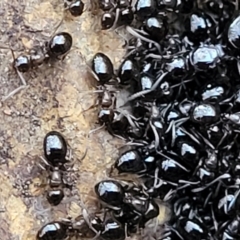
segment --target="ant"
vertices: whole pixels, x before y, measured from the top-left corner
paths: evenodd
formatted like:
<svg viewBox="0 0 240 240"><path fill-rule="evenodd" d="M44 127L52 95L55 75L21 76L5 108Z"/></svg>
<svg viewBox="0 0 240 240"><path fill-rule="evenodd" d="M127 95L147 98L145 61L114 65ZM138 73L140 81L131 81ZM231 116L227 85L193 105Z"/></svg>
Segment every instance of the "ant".
<svg viewBox="0 0 240 240"><path fill-rule="evenodd" d="M51 189L47 191L47 199L50 204L55 206L59 204L64 197L64 193L62 188L61 188L64 184L61 170L66 170L64 165L67 161L66 159L67 149L67 145L66 141L62 135L58 132L56 131L52 131L48 133L47 133L44 139L43 143L45 159L43 159L44 163L48 166L49 166L51 173L49 177L50 178L49 183Z"/></svg>
<svg viewBox="0 0 240 240"><path fill-rule="evenodd" d="M91 73L100 86L97 86L95 93L100 93L98 102L86 110L83 111L86 111L96 106L100 106L98 117L98 121L102 125L98 130L105 126L106 126L109 133L122 139L124 139L118 135L131 129L136 129L137 124L137 120L131 113L131 109L125 101L129 94L128 89L116 88L116 85L120 84L122 85L124 84L119 77L115 76L114 72L114 68L113 64L107 55L100 53L95 54L91 62L91 66L89 68ZM91 133L95 131L94 129Z"/></svg>
<svg viewBox="0 0 240 240"><path fill-rule="evenodd" d="M63 57L68 53L72 46L72 37L69 33L65 32L61 32L56 34L50 39L50 41L46 43L46 46L42 47L41 46L31 50L29 55L19 55L16 59L13 52L14 51L12 51L14 59L13 67L18 71L23 73L26 72L35 67L38 67L50 58L55 59L60 59L60 57Z"/></svg>
<svg viewBox="0 0 240 240"><path fill-rule="evenodd" d="M71 14L71 15L75 17L80 16L82 15L84 8L84 3L80 0L64 0L64 6L65 10L69 11Z"/></svg>
<svg viewBox="0 0 240 240"><path fill-rule="evenodd" d="M61 221L56 221L50 222L44 225L38 232L36 238L38 240L53 240L57 239L60 240L64 240L68 239L73 236L80 237L95 239L99 237L104 240L112 240L110 239L119 240L125 240L125 230L122 224L117 221L111 217L109 217L103 220L93 213L89 215L86 211L83 215L78 216L75 220L72 221L68 219L65 219Z"/></svg>
<svg viewBox="0 0 240 240"><path fill-rule="evenodd" d="M11 92L6 96L2 100L3 102L27 86L26 80L24 78L22 74L28 72L32 69L36 68L50 60L62 60L67 54L71 50L73 40L71 35L66 32L55 33L45 44L41 44L36 46L29 51L29 54L20 54L17 58L14 53L11 47L7 46L1 46L1 48L6 49L10 49L12 54L13 60L13 67L20 79L23 86L21 86ZM61 24L63 20L61 20L57 27L58 28Z"/></svg>
<svg viewBox="0 0 240 240"><path fill-rule="evenodd" d="M55 206L59 204L62 200L64 197L64 192L62 188L63 186L71 188L68 184L64 182L63 175L63 171L67 171L67 165L66 167L68 161L66 157L68 151L67 147L67 143L63 136L58 132L56 131L51 131L46 134L46 135L43 142L44 153L45 159L43 157L42 159L47 167L48 165L49 171L50 169L49 184L51 189L47 191L47 199L50 204ZM86 155L87 151L86 149L86 151L80 161L84 159ZM73 165L73 163L70 164Z"/></svg>

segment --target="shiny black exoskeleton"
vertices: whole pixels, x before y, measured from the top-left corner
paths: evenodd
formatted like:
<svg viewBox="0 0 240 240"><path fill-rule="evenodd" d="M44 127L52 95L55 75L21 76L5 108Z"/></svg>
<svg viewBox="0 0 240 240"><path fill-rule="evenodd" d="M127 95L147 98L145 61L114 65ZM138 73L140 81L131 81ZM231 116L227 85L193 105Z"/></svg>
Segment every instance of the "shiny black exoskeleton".
<svg viewBox="0 0 240 240"><path fill-rule="evenodd" d="M114 118L114 111L111 109L101 109L99 112L98 117L99 123L104 124L111 124Z"/></svg>
<svg viewBox="0 0 240 240"><path fill-rule="evenodd" d="M176 0L169 0L171 1L167 0L157 0L157 7L162 10L163 9L167 9L171 10L169 9L174 10L172 9L176 10L178 3L178 1Z"/></svg>
<svg viewBox="0 0 240 240"><path fill-rule="evenodd" d="M218 31L221 32L225 30L226 25L229 25L229 22L232 17L233 16L236 9L235 3L234 1L218 0L207 0L203 2L203 8L218 24Z"/></svg>
<svg viewBox="0 0 240 240"><path fill-rule="evenodd" d="M159 208L158 204L145 193L140 189L141 188L136 187L125 188L125 195L124 193L123 203L121 204L121 208L117 209L112 212L115 219L116 219L123 224L126 224L127 229L128 233L136 233L138 227L143 228L144 228L148 221L157 217L158 217L159 213Z"/></svg>
<svg viewBox="0 0 240 240"><path fill-rule="evenodd" d="M181 236L186 240L190 240L194 239L198 240L207 239L209 238L208 231L208 230L204 224L205 223L201 223L198 219L196 219L180 218L177 223L177 229Z"/></svg>
<svg viewBox="0 0 240 240"><path fill-rule="evenodd" d="M217 237L221 237L218 239L225 240L239 239L240 235L240 231L239 216L237 215L236 217L229 222L228 222L226 226L225 225L222 233L223 234L219 234L222 235Z"/></svg>
<svg viewBox="0 0 240 240"><path fill-rule="evenodd" d="M148 226L143 219L149 206L157 216L157 209L151 201L154 197L177 206L173 211L168 235L159 236L154 232L156 239L175 240L206 239L233 240L239 238L238 226L231 225L234 219L238 219L239 193L240 173L239 155L240 139L240 99L239 88L240 84L239 39L239 1L229 0L205 0L201 1L181 0L138 0L131 2L126 0L106 1L101 2L110 3L101 24L106 29L115 29L122 25L126 25L126 32L132 36L130 40L127 35L125 39L127 52L117 72L115 85L105 84L113 78L112 70L111 75L104 85L104 90L113 89L114 95L111 101L104 97L100 104L99 122L112 130L113 135L127 139L127 151L122 153L114 164L113 169L118 171L121 177L139 177L143 187L142 191L134 191L124 185L123 196L117 206L104 205L116 220L126 226L127 234L137 232L138 227ZM122 10L130 13L134 10L134 20L120 24ZM125 91L129 93L125 95L120 94ZM148 146L154 146L148 151ZM159 221L159 215L155 221Z"/></svg>
<svg viewBox="0 0 240 240"><path fill-rule="evenodd" d="M75 17L80 16L82 15L84 8L84 2L83 4L82 0L64 0L64 5L65 9L69 11L71 14L71 15Z"/></svg>
<svg viewBox="0 0 240 240"><path fill-rule="evenodd" d="M101 18L101 24L102 30L106 30L112 28L114 24L115 20L115 13L113 12L107 12L103 13L103 14Z"/></svg>
<svg viewBox="0 0 240 240"><path fill-rule="evenodd" d="M96 75L97 79L102 85L109 82L113 77L114 75L114 70L113 65L111 61L108 56L104 54L99 52L100 53L95 54L92 60L91 67L94 74Z"/></svg>
<svg viewBox="0 0 240 240"><path fill-rule="evenodd" d="M107 85L101 85L98 87L102 90L100 90L99 101L97 105L98 106L100 107L98 114L98 122L104 126L105 126L108 131L111 135L118 136L126 136L130 131L134 131L135 129L139 130L138 129L135 123L135 118L131 116L131 111L123 109L117 107L124 103L122 102L124 101L117 102L118 98L117 97L117 93L115 89L111 91L107 90L108 87L112 87ZM123 95L124 99L129 93L125 92Z"/></svg>
<svg viewBox="0 0 240 240"><path fill-rule="evenodd" d="M64 185L62 177L62 170L65 170L64 164L66 163L67 145L66 141L62 135L58 132L56 131L52 131L48 133L47 133L45 137L43 142L44 154L47 161L47 167L48 165L50 171L49 182L51 189L47 191L47 199L50 204L55 205L55 206L59 204L64 197L64 192L61 187Z"/></svg>
<svg viewBox="0 0 240 240"><path fill-rule="evenodd" d="M201 90L199 93L200 96L199 97L201 101L213 103L217 103L224 99L229 93L230 87L228 84L222 83L214 83L210 82L212 83L207 83Z"/></svg>
<svg viewBox="0 0 240 240"><path fill-rule="evenodd" d="M207 104L201 103L203 104L198 104L196 105L192 108L190 116L192 121L201 124L208 124L216 122L219 118L220 117L218 109L213 106L214 105Z"/></svg>
<svg viewBox="0 0 240 240"><path fill-rule="evenodd" d="M200 180L202 185L207 184L208 184L213 181L216 177L216 173L218 169L218 163L219 165L218 157L215 151L211 150L207 150L207 156L204 157L204 160L201 165L197 170L196 168L196 175Z"/></svg>
<svg viewBox="0 0 240 240"><path fill-rule="evenodd" d="M158 217L160 212L160 209L157 203L152 199L153 200L148 200L147 205L146 211L144 212L141 220L139 224L140 227L144 228L148 221L150 220Z"/></svg>
<svg viewBox="0 0 240 240"><path fill-rule="evenodd" d="M114 6L113 1L111 0L98 0L99 4L99 6L102 10L107 11L111 10Z"/></svg>
<svg viewBox="0 0 240 240"><path fill-rule="evenodd" d="M219 192L219 193L215 200L214 198L213 201L214 205L213 206L215 216L219 219L222 220L228 216L235 217L236 213L237 213L240 206L240 197L239 190L237 187L233 187L225 190L221 189Z"/></svg>
<svg viewBox="0 0 240 240"><path fill-rule="evenodd" d="M161 179L155 179L152 177L145 180L144 186L146 186L148 195L154 198L158 198L162 200L168 200L172 198L171 192L172 194L176 188L176 185L173 183L168 182Z"/></svg>
<svg viewBox="0 0 240 240"><path fill-rule="evenodd" d="M115 104L115 100L113 94L110 92L106 90L106 91L104 90L102 95L100 97L99 106L100 104L100 109L98 113L98 119L99 123L105 125L110 132L112 132L112 130L111 126L113 122L116 115L114 109Z"/></svg>
<svg viewBox="0 0 240 240"><path fill-rule="evenodd" d="M224 53L222 48L220 45L212 46L207 45L203 45L195 49L190 55L190 63L193 68L197 71L206 71L214 68L220 63L221 59L224 55Z"/></svg>
<svg viewBox="0 0 240 240"><path fill-rule="evenodd" d="M203 42L209 38L211 28L213 28L213 22L212 22L210 17L206 15L203 11L194 11L189 17L186 22L186 29L187 33L186 34L189 40L195 44L199 44L199 43Z"/></svg>
<svg viewBox="0 0 240 240"><path fill-rule="evenodd" d="M121 209L113 211L113 215L115 219L126 226L127 228L128 233L135 233L136 231L136 227L138 226L141 219L141 215L135 211L132 207L126 204L122 205Z"/></svg>
<svg viewBox="0 0 240 240"><path fill-rule="evenodd" d="M146 90L150 90L153 85L154 81L154 79L152 77L145 73L142 73L139 78L139 90L141 91Z"/></svg>
<svg viewBox="0 0 240 240"><path fill-rule="evenodd" d="M69 33L65 32L62 32L55 34L48 43L47 47L49 56L55 58L59 58L65 56L70 50L71 49L73 40L71 35Z"/></svg>
<svg viewBox="0 0 240 240"><path fill-rule="evenodd" d="M116 29L116 28L124 26L129 25L133 22L134 18L134 13L133 9L131 5L131 1L127 0L119 0L115 1L109 0L101 0L100 2L99 0L100 7L105 12L102 14L101 21L101 26L103 30L110 29Z"/></svg>
<svg viewBox="0 0 240 240"><path fill-rule="evenodd" d="M133 22L134 18L134 13L131 7L128 7L124 9L120 9L118 22L117 23L118 26L126 25L130 25Z"/></svg>
<svg viewBox="0 0 240 240"><path fill-rule="evenodd" d="M124 153L119 157L115 163L115 167L119 172L120 173L140 173L145 171L146 170L146 166L143 159L138 151L134 150L131 150Z"/></svg>
<svg viewBox="0 0 240 240"><path fill-rule="evenodd" d="M38 231L36 239L39 240L56 240L56 239L60 240L64 240L68 238L68 236L67 229L68 229L67 225L66 225L61 222L59 222L55 221L57 222L52 222L45 225Z"/></svg>
<svg viewBox="0 0 240 240"><path fill-rule="evenodd" d="M30 67L31 67L30 62L30 60L28 56L24 55L21 55L15 59L14 62L14 68L18 70L20 72L25 72L29 71Z"/></svg>
<svg viewBox="0 0 240 240"><path fill-rule="evenodd" d="M200 153L199 148L195 143L188 138L187 137L183 137L176 140L174 149L178 155L182 160L183 164L189 168L194 169L195 169L198 164L199 160Z"/></svg>
<svg viewBox="0 0 240 240"><path fill-rule="evenodd" d="M166 180L176 183L180 180L188 178L188 172L190 171L178 162L172 159L165 158L161 160L160 159L157 163L159 170L159 176L163 177Z"/></svg>
<svg viewBox="0 0 240 240"><path fill-rule="evenodd" d="M50 131L52 132L47 133L44 139L43 144L44 153L45 157L50 164L55 167L65 163L66 162L67 146L66 140L64 138L59 132L55 131Z"/></svg>
<svg viewBox="0 0 240 240"><path fill-rule="evenodd" d="M116 3L117 3L117 7L120 8L125 8L129 7L132 1L133 0L117 0Z"/></svg>
<svg viewBox="0 0 240 240"><path fill-rule="evenodd" d="M176 56L178 57L174 57L169 60L166 61L166 65L165 67L169 74L168 75L174 79L180 79L186 76L188 69L187 65L186 60L185 58L181 56Z"/></svg>
<svg viewBox="0 0 240 240"><path fill-rule="evenodd" d="M102 240L124 240L126 236L125 235L125 231L124 227L120 223L115 220L111 218L107 219L103 224L104 228L100 235Z"/></svg>
<svg viewBox="0 0 240 240"><path fill-rule="evenodd" d="M26 72L35 67L42 65L42 64L50 59L56 59L64 56L68 53L72 46L72 38L70 34L66 32L62 32L56 34L51 38L49 42L47 42L45 47L38 46L32 49L31 50L29 55L24 55L26 54L21 55L16 58L15 58L13 53L14 60L13 65L14 69L15 69L20 72Z"/></svg>
<svg viewBox="0 0 240 240"><path fill-rule="evenodd" d="M135 62L130 59L125 59L124 61L119 68L118 72L118 76L121 84L128 84L137 79L138 75L138 70Z"/></svg>
<svg viewBox="0 0 240 240"><path fill-rule="evenodd" d="M124 189L120 183L116 181L112 180L104 180L95 185L95 192L98 198L105 204L110 207L116 208L120 208L124 197Z"/></svg>
<svg viewBox="0 0 240 240"><path fill-rule="evenodd" d="M167 21L166 17L164 16L159 16L157 17L150 17L145 20L145 22L144 26L147 33L149 33L150 37L155 40L159 42L159 41L163 40L166 36L168 32Z"/></svg>
<svg viewBox="0 0 240 240"><path fill-rule="evenodd" d="M240 25L240 16L238 15L232 22L229 27L227 34L229 45L230 43L232 47L236 49L240 49L240 35L239 31Z"/></svg>
<svg viewBox="0 0 240 240"><path fill-rule="evenodd" d="M100 234L104 229L104 222L99 217L94 214L88 214L86 211L85 216L81 215L74 219L70 220L66 219L62 221L58 221L50 222L43 226L38 232L36 238L38 240L63 240L70 239L74 236L77 236L81 238L93 238L97 235L95 234Z"/></svg>
<svg viewBox="0 0 240 240"><path fill-rule="evenodd" d="M64 193L62 189L51 189L53 190L49 190L47 193L47 199L50 204L54 206L57 206L59 203L60 205L60 203L64 197Z"/></svg>
<svg viewBox="0 0 240 240"><path fill-rule="evenodd" d="M22 72L22 73L27 72L31 69L35 67L37 67L44 63L49 56L48 55L45 49L41 47L36 47L30 51L30 55L20 55L16 58L14 57L14 53L13 55L14 59L13 66L17 71Z"/></svg>
<svg viewBox="0 0 240 240"><path fill-rule="evenodd" d="M155 12L156 8L156 2L153 0L137 0L135 7L136 11L137 12L135 12L140 19L143 19L150 16Z"/></svg>

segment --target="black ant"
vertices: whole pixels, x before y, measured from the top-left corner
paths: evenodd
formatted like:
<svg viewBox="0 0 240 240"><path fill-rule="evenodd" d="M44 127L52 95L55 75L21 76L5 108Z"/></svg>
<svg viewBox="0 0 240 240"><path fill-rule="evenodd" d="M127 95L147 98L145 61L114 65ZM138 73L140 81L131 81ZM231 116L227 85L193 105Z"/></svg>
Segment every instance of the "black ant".
<svg viewBox="0 0 240 240"><path fill-rule="evenodd" d="M14 61L13 62L13 67L17 73L21 81L22 85L4 97L2 101L4 101L18 92L22 89L26 87L27 84L22 74L31 70L38 67L44 63L50 60L56 60L63 59L70 50L71 49L73 40L71 35L66 32L60 32L53 35L50 40L45 43L45 45L40 45L30 50L29 54L22 54L16 57L13 51L10 47L2 47L2 48L11 50ZM60 27L61 21L58 26Z"/></svg>
<svg viewBox="0 0 240 240"><path fill-rule="evenodd" d="M16 59L14 55L14 61L13 66L17 71L22 72L26 72L35 67L38 67L50 58L55 59L60 59L58 58L65 56L67 52L68 53L72 46L72 37L69 33L65 32L61 32L56 34L50 39L51 40L45 44L47 45L43 47L39 47L31 50L29 55L19 55Z"/></svg>
<svg viewBox="0 0 240 240"><path fill-rule="evenodd" d="M56 221L50 222L44 225L38 232L36 238L38 240L53 240L57 239L60 240L65 240L70 238L74 236L78 238L79 237L95 239L99 239L108 240L114 239L117 240L122 240L126 239L124 226L120 223L111 217L110 216L103 220L94 214L88 214L86 211L84 214L79 216L72 221L68 219L65 219L61 221Z"/></svg>
<svg viewBox="0 0 240 240"><path fill-rule="evenodd" d="M64 193L62 187L64 184L62 176L62 170L65 170L65 166L64 166L67 161L66 159L67 149L67 145L66 141L62 135L58 132L54 131L50 131L52 132L47 133L44 139L43 145L45 158L44 163L48 166L49 166L51 173L49 177L50 178L49 183L51 189L47 191L47 199L49 203L55 206L59 204L63 198L64 197Z"/></svg>
<svg viewBox="0 0 240 240"><path fill-rule="evenodd" d="M48 167L50 171L50 175L49 178L50 178L49 183L51 189L47 191L47 199L50 204L55 206L59 204L64 197L64 192L62 188L64 185L64 187L68 187L70 188L69 184L65 183L63 177L63 171L66 171L69 166L66 166L68 162L66 158L67 153L68 151L67 147L67 143L63 136L58 132L56 131L52 131L48 133L47 133L44 139L43 143L44 153L45 159L42 159L47 167ZM87 150L86 151L80 161L86 156ZM73 163L70 164L73 165Z"/></svg>
<svg viewBox="0 0 240 240"><path fill-rule="evenodd" d="M84 3L80 0L64 0L64 6L65 10L69 11L71 14L71 15L75 17L80 16L82 15L84 8Z"/></svg>
<svg viewBox="0 0 240 240"><path fill-rule="evenodd" d="M123 81L119 77L114 74L114 67L111 61L108 56L102 53L96 53L91 61L90 72L98 83L97 89L95 92L100 93L98 102L86 110L88 110L99 105L100 107L98 118L99 123L103 125L100 129L104 126L106 126L109 133L115 136L122 138L117 134L121 134L131 129L137 129L137 124L136 119L131 113L131 107L126 105L126 100L129 94L128 89L123 89L117 88L118 84L124 85ZM91 133L95 131L94 129Z"/></svg>

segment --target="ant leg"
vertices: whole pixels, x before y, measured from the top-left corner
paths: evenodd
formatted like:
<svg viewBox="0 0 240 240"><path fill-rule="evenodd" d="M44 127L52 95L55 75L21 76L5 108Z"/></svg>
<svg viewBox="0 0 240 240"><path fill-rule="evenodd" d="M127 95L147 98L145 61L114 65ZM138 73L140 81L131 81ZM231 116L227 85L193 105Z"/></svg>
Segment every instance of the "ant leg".
<svg viewBox="0 0 240 240"><path fill-rule="evenodd" d="M16 70L19 77L22 83L22 85L27 86L27 84L22 74L17 70Z"/></svg>
<svg viewBox="0 0 240 240"><path fill-rule="evenodd" d="M90 75L91 73L91 75L97 82L101 82L100 81L98 77L94 72L91 67L87 64L86 63L87 71Z"/></svg>
<svg viewBox="0 0 240 240"><path fill-rule="evenodd" d="M227 211L230 211L232 206L234 205L240 193L240 190L238 190L234 195L234 197L232 201L230 203L228 207Z"/></svg>
<svg viewBox="0 0 240 240"><path fill-rule="evenodd" d="M137 147L142 147L148 144L147 143L146 141L144 145L144 143L137 143L136 141L136 143L132 141L129 142L127 142L127 143L123 145L123 147L126 146L137 146L135 147L139 146Z"/></svg>
<svg viewBox="0 0 240 240"><path fill-rule="evenodd" d="M239 9L239 0L235 0L235 10L238 11Z"/></svg>
<svg viewBox="0 0 240 240"><path fill-rule="evenodd" d="M202 138L206 145L207 145L212 149L214 150L216 148L204 137L201 133L197 133L197 135L198 135Z"/></svg>
<svg viewBox="0 0 240 240"><path fill-rule="evenodd" d="M207 197L205 201L203 206L204 206L205 209L206 207L209 202L209 200L212 196L212 192L210 192Z"/></svg>
<svg viewBox="0 0 240 240"><path fill-rule="evenodd" d="M141 91L136 93L132 95L128 98L128 101L132 101L140 97L144 96L144 95L154 91L154 89L155 91L163 79L168 73L168 72L165 73L163 73L161 74L153 85L151 89Z"/></svg>
<svg viewBox="0 0 240 240"><path fill-rule="evenodd" d="M176 138L176 127L174 123L172 127L172 131L171 138L172 136L171 143L171 147L174 147L175 142Z"/></svg>
<svg viewBox="0 0 240 240"><path fill-rule="evenodd" d="M121 35L120 30L124 29L124 26L121 26L115 29L116 34L120 36L123 41L124 39L124 45L122 45L122 48L126 47L128 43L128 39L122 34ZM117 15L116 16L117 18Z"/></svg>
<svg viewBox="0 0 240 240"><path fill-rule="evenodd" d="M42 170L46 170L46 169L43 165L39 163L38 165Z"/></svg>
<svg viewBox="0 0 240 240"><path fill-rule="evenodd" d="M152 43L154 46L155 44L155 46L160 53L161 53L161 48L159 44L157 42L150 39L142 35L142 32L138 33L140 32L136 29L129 26L126 26L126 30L132 35L137 38L139 38L144 41L150 43Z"/></svg>
<svg viewBox="0 0 240 240"><path fill-rule="evenodd" d="M179 129L184 133L190 137L193 141L200 145L200 143L198 139L192 134L191 134L184 129L185 128L180 127Z"/></svg>
<svg viewBox="0 0 240 240"><path fill-rule="evenodd" d="M46 159L41 156L40 158L44 164L46 166L44 166L40 163L37 164L41 167L39 168L42 168L43 170L47 170L47 168L52 168L52 166L48 163Z"/></svg>
<svg viewBox="0 0 240 240"><path fill-rule="evenodd" d="M79 159L76 158L74 161L68 164L66 162L65 166L67 172L68 171L72 168L73 168L73 166L77 161L81 162L86 156L88 151L88 147L86 147L86 149L82 157Z"/></svg>
<svg viewBox="0 0 240 240"><path fill-rule="evenodd" d="M17 88L11 92L6 96L2 99L2 102L6 101L7 99L13 96L19 92L23 89L25 89L27 86L26 82L22 75L21 76L20 72L17 71L23 85Z"/></svg>
<svg viewBox="0 0 240 240"><path fill-rule="evenodd" d="M92 239L96 239L100 236L101 232L98 232L92 225L90 219L91 217L87 210L86 206L85 205L81 200L80 202L79 202L82 209L82 214L83 218L87 224L90 229L96 234L94 238Z"/></svg>
<svg viewBox="0 0 240 240"><path fill-rule="evenodd" d="M103 125L90 131L88 135L88 139L90 136L90 135L104 128L105 126L105 124L103 124Z"/></svg>
<svg viewBox="0 0 240 240"><path fill-rule="evenodd" d="M11 92L6 96L2 98L2 102L6 101L8 99L13 96L17 93L21 91L21 90L26 88L25 84L24 86L21 86L17 88Z"/></svg>
<svg viewBox="0 0 240 240"><path fill-rule="evenodd" d="M68 148L67 146L67 153L65 159L66 160L69 162L71 161L72 157L72 149L70 145L68 144L67 143Z"/></svg>
<svg viewBox="0 0 240 240"><path fill-rule="evenodd" d="M202 191L206 189L215 183L221 180L225 179L229 179L231 176L230 174L226 173L218 177L214 180L211 182L207 184L203 187L196 188L191 190L191 191L195 193L198 192Z"/></svg>
<svg viewBox="0 0 240 240"><path fill-rule="evenodd" d="M99 105L100 107L100 100L99 99L95 99L93 105L92 105L86 109L85 109L79 114L82 114L90 110L98 107ZM97 93L101 93L104 91L102 90L96 90L94 91L84 91L84 93L93 93L93 94Z"/></svg>
<svg viewBox="0 0 240 240"><path fill-rule="evenodd" d="M149 123L152 130L154 134L155 140L155 148L157 152L158 150L158 149L160 146L160 141L159 134L158 134L155 126L153 126L153 123L152 125L151 120Z"/></svg>
<svg viewBox="0 0 240 240"><path fill-rule="evenodd" d="M112 28L108 30L111 30L116 29L118 22L119 18L120 10L119 8L116 8L116 11L115 20L112 27L110 27ZM119 35L117 31L115 31L118 35Z"/></svg>
<svg viewBox="0 0 240 240"><path fill-rule="evenodd" d="M85 109L79 114L82 114L89 111L90 110L98 107L100 105L98 104L94 104L92 105L86 109Z"/></svg>
<svg viewBox="0 0 240 240"><path fill-rule="evenodd" d="M59 28L62 24L64 20L64 16L63 16L59 23L55 26L57 27L54 27L54 30L51 34L49 38L51 39Z"/></svg>
<svg viewBox="0 0 240 240"><path fill-rule="evenodd" d="M211 212L213 220L214 226L216 233L218 230L218 224L215 217L212 205L211 207Z"/></svg>
<svg viewBox="0 0 240 240"><path fill-rule="evenodd" d="M238 73L240 74L240 61L237 62ZM237 1L238 1L239 0L237 0Z"/></svg>
<svg viewBox="0 0 240 240"><path fill-rule="evenodd" d="M175 122L176 121L172 120L169 125L166 131L165 130L165 134L169 132L173 127L174 124L175 126Z"/></svg>

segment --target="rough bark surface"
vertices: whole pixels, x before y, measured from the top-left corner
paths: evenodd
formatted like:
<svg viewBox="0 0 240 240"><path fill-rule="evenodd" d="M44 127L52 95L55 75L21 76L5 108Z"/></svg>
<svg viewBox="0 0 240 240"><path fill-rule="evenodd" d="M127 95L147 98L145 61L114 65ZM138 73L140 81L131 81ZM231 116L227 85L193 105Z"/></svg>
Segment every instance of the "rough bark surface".
<svg viewBox="0 0 240 240"><path fill-rule="evenodd" d="M90 131L99 126L96 122L96 108L82 114L83 110L93 105L97 95L92 92L94 88L87 73L86 64L96 52L101 51L109 55L117 68L123 53L122 42L113 32L101 32L97 30L96 17L89 12L89 2L85 0L86 10L81 17L73 18L66 14L62 23L57 31L66 31L73 35L73 49L62 62L58 62L52 65L43 65L23 75L28 86L4 102L0 102L0 239L9 240L34 240L37 232L41 226L50 221L68 217L74 218L81 214L82 208L80 202L85 204L89 211L93 211L96 207L93 186L99 181L106 178L106 172L109 168L118 154L117 147L123 143L112 137L103 129L92 134L88 137ZM46 41L54 32L63 15L63 0L15 0L11 1L3 0L0 4L0 27L1 31L0 40L0 98L2 99L21 84L20 80L11 65L13 60L10 50L2 48L9 44L13 50L16 56L21 53L26 52L36 44ZM46 133L51 130L57 130L65 136L71 149L72 158L75 162L73 169L66 173L65 179L74 185L73 190L66 190L65 197L60 205L52 208L45 199L45 192L48 188L47 181L48 174L38 165L42 163L41 156L43 156L43 139ZM85 152L88 147L87 155L81 162L79 161Z"/></svg>

